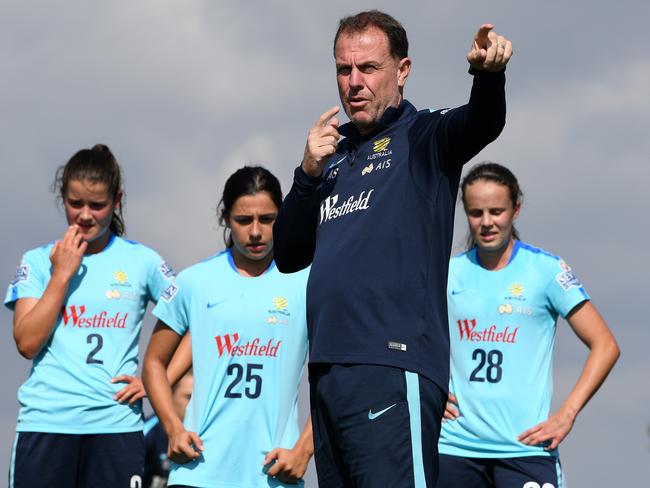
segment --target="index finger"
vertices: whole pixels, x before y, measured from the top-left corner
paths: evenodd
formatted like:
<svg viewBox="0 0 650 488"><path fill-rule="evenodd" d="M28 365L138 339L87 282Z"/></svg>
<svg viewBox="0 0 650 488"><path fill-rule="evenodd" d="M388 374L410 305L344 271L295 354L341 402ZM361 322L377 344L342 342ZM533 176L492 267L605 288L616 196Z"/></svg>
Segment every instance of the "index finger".
<svg viewBox="0 0 650 488"><path fill-rule="evenodd" d="M487 39L488 33L494 28L494 24L487 23L481 25L478 30L475 37L476 40Z"/></svg>
<svg viewBox="0 0 650 488"><path fill-rule="evenodd" d="M339 106L334 106L320 116L316 122L315 125L324 127L328 125L328 123L329 119L339 112L340 109Z"/></svg>
<svg viewBox="0 0 650 488"><path fill-rule="evenodd" d="M76 235L78 230L78 226L75 224L71 224L66 230L61 241L61 242L65 242L66 244L72 240L75 236Z"/></svg>

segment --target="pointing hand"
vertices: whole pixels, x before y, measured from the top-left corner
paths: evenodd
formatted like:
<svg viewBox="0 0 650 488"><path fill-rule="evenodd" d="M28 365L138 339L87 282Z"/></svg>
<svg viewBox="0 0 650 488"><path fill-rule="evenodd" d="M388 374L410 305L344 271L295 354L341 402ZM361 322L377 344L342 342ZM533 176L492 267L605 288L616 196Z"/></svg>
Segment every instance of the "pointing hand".
<svg viewBox="0 0 650 488"><path fill-rule="evenodd" d="M302 168L305 173L314 177L318 177L322 175L324 166L330 156L336 152L338 141L340 137L338 130L339 123L338 118L334 116L339 112L339 107L335 106L330 109L321 115L309 132L302 163Z"/></svg>

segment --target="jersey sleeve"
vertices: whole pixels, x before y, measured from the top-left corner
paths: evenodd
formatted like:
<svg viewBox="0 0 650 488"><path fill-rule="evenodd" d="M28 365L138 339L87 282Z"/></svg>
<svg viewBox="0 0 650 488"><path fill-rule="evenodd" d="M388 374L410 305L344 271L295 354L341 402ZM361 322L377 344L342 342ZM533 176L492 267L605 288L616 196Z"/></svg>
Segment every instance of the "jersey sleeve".
<svg viewBox="0 0 650 488"><path fill-rule="evenodd" d="M476 155L486 146L497 138L505 125L506 110L505 93L505 76L504 71L496 72L489 72L477 70L471 68L470 73L474 76L469 102L465 105L451 110L447 109L439 112L442 116L436 129L435 140L435 146L438 150L438 158L443 169L460 167Z"/></svg>
<svg viewBox="0 0 650 488"><path fill-rule="evenodd" d="M547 290L548 299L552 308L560 315L564 318L578 305L583 302L590 299L583 286L573 270L562 260L558 258L550 266L549 272L551 279L548 285Z"/></svg>
<svg viewBox="0 0 650 488"><path fill-rule="evenodd" d="M25 254L16 270L13 278L8 287L4 303L9 309L13 310L16 301L22 298L40 298L45 290L49 281L49 268L44 267L50 265L49 258L44 261L42 253L37 250L33 250Z"/></svg>
<svg viewBox="0 0 650 488"><path fill-rule="evenodd" d="M172 284L175 278L175 273L171 266L158 255L155 253L155 259L152 260L152 269L150 270L148 282L148 289L150 298L154 303L158 303L158 301L170 284Z"/></svg>
<svg viewBox="0 0 650 488"><path fill-rule="evenodd" d="M181 336L185 334L189 326L189 299L191 295L190 287L188 283L183 284L182 273L177 280L168 284L162 293L152 313L174 331Z"/></svg>

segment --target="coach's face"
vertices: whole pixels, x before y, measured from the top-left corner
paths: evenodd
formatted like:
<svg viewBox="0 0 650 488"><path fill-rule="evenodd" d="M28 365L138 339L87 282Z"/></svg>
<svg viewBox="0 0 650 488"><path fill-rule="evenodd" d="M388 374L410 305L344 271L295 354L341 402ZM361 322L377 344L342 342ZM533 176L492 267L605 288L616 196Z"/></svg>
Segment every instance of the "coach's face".
<svg viewBox="0 0 650 488"><path fill-rule="evenodd" d="M370 132L377 124L387 107L397 107L402 99L403 88L409 73L411 62L409 58L398 59L390 53L389 40L384 32L375 27L370 27L360 32L341 33L335 47L335 58L337 73L337 80L340 98L346 113L362 134Z"/></svg>

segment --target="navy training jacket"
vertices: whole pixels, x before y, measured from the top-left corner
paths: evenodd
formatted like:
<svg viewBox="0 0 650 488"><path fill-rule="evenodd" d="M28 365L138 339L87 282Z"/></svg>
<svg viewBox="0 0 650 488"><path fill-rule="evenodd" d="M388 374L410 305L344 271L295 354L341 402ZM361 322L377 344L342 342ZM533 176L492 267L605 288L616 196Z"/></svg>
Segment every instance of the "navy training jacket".
<svg viewBox="0 0 650 488"><path fill-rule="evenodd" d="M307 312L310 346L310 363L376 364L393 366L424 375L447 392L449 373L449 344L446 293L448 266L451 251L455 205L462 166L499 135L505 124L505 74L471 70L474 80L469 103L454 109L418 111L407 101L386 110L376 131L362 137L351 122L340 127L343 136L320 178L309 177L298 167L295 172L293 186L284 201L274 226L274 259L281 272L294 272L312 264L307 290Z"/></svg>

